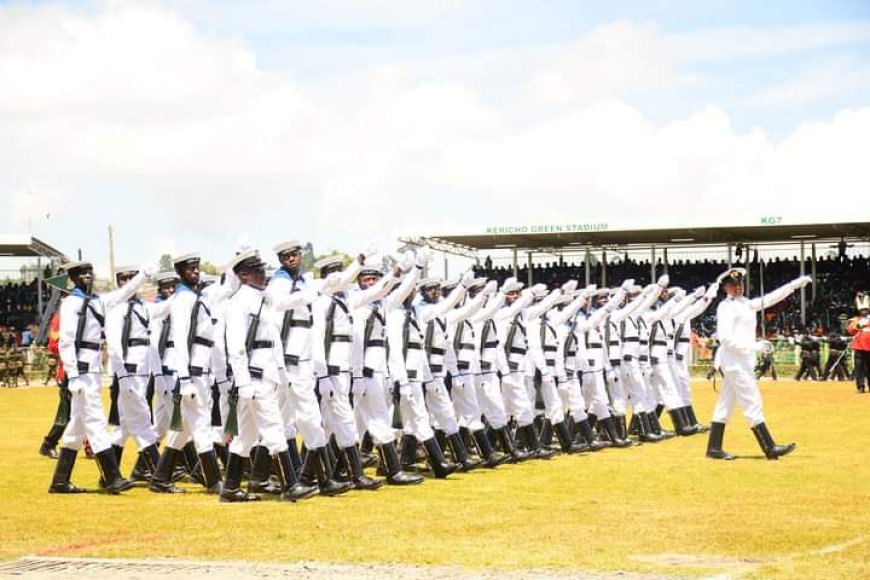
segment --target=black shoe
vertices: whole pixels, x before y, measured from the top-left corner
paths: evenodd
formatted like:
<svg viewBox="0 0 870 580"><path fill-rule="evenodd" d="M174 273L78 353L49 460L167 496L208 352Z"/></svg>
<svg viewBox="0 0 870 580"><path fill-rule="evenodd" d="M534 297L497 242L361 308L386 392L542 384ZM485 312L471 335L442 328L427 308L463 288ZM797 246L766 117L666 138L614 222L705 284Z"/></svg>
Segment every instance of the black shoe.
<svg viewBox="0 0 870 580"><path fill-rule="evenodd" d="M281 486L273 482L270 476L272 469L272 458L269 453L267 448L261 445L257 445L252 448L251 453L251 462L252 466L248 486L248 492L252 493L274 495L280 495L282 491Z"/></svg>
<svg viewBox="0 0 870 580"><path fill-rule="evenodd" d="M45 457L52 459L58 459L59 455L55 447L51 446L44 442L41 446L39 450L39 454Z"/></svg>
<svg viewBox="0 0 870 580"><path fill-rule="evenodd" d="M458 431L448 436L448 443L452 451L452 455L455 463L459 465L461 471L468 472L473 470L480 466L482 462L478 460L471 459L462 437Z"/></svg>
<svg viewBox="0 0 870 580"><path fill-rule="evenodd" d="M471 434L478 450L479 455L483 460L482 466L492 469L502 464L510 459L510 455L495 452L485 431L483 429L476 431Z"/></svg>
<svg viewBox="0 0 870 580"><path fill-rule="evenodd" d="M598 421L599 425L604 429L608 436L612 447L617 448L626 448L636 446L640 444L639 442L624 439L620 438L613 417L599 418Z"/></svg>
<svg viewBox="0 0 870 580"><path fill-rule="evenodd" d="M225 503L234 503L255 501L259 501L259 496L247 492L241 489L241 479L244 463L244 459L239 455L232 453L228 453L225 480L220 492L220 502Z"/></svg>
<svg viewBox="0 0 870 580"><path fill-rule="evenodd" d="M574 443L564 420L552 426L563 452L570 454L578 453L586 450L580 445Z"/></svg>
<svg viewBox="0 0 870 580"><path fill-rule="evenodd" d="M148 458L146 458L146 449L139 452L137 460L130 474L129 479L134 482L143 482L145 483L150 482L153 472L148 462Z"/></svg>
<svg viewBox="0 0 870 580"><path fill-rule="evenodd" d="M110 494L116 495L133 487L134 483L122 477L118 468L116 450L110 448L95 454L95 459L99 470L101 474L101 486Z"/></svg>
<svg viewBox="0 0 870 580"><path fill-rule="evenodd" d="M401 460L402 470L409 473L419 473L425 470L417 465L417 452L418 442L415 436L409 435L404 435L402 439L401 450Z"/></svg>
<svg viewBox="0 0 870 580"><path fill-rule="evenodd" d="M512 463L518 463L529 459L530 458L529 454L516 448L516 447L507 427L506 426L494 430L504 452L509 456Z"/></svg>
<svg viewBox="0 0 870 580"><path fill-rule="evenodd" d="M530 458L545 460L551 459L556 453L556 451L542 447L539 440L533 422L531 424L519 427L517 433L522 433L523 439L530 454Z"/></svg>
<svg viewBox="0 0 870 580"><path fill-rule="evenodd" d="M307 486L317 483L321 495L330 496L336 496L347 492L354 486L349 482L339 482L333 479L329 470L328 450L325 446L317 449L309 449L305 458L300 478L300 481Z"/></svg>
<svg viewBox="0 0 870 580"><path fill-rule="evenodd" d="M686 426L684 416L680 409L672 409L668 411L676 432L680 436L690 436L695 434L695 430L687 425Z"/></svg>
<svg viewBox="0 0 870 580"><path fill-rule="evenodd" d="M208 451L198 455L199 463L202 471L204 482L203 484L209 494L220 494L222 490L221 473L216 454L213 448Z"/></svg>
<svg viewBox="0 0 870 580"><path fill-rule="evenodd" d="M456 471L460 467L456 464L446 462L442 451L435 437L433 437L423 442L424 447L427 453L429 463L435 476L441 479L445 478Z"/></svg>
<svg viewBox="0 0 870 580"><path fill-rule="evenodd" d="M580 434L585 441L589 451L594 452L600 451L608 447L610 445L600 441L596 438L591 425L588 419L584 419L576 424Z"/></svg>
<svg viewBox="0 0 870 580"><path fill-rule="evenodd" d="M318 493L318 486L314 485L307 485L300 483L296 476L295 471L289 451L285 450L277 454L274 459L274 468L277 474L281 487L280 500L294 502L312 497Z"/></svg>
<svg viewBox="0 0 870 580"><path fill-rule="evenodd" d="M184 493L185 490L174 485L173 475L178 459L182 456L182 452L167 446L160 456L149 486L149 490L156 493Z"/></svg>
<svg viewBox="0 0 870 580"><path fill-rule="evenodd" d="M638 413L633 417L632 422L637 418L638 426L638 440L645 443L654 443L662 441L664 437L653 432L650 419L647 413Z"/></svg>
<svg viewBox="0 0 870 580"><path fill-rule="evenodd" d="M348 462L354 487L357 489L373 491L379 489L384 483L367 476L363 473L363 468L358 446L354 445L347 447L343 450Z"/></svg>
<svg viewBox="0 0 870 580"><path fill-rule="evenodd" d="M763 422L751 428L758 442L764 452L767 459L774 460L779 458L792 452L796 447L796 443L791 443L784 445L776 445L765 423Z"/></svg>

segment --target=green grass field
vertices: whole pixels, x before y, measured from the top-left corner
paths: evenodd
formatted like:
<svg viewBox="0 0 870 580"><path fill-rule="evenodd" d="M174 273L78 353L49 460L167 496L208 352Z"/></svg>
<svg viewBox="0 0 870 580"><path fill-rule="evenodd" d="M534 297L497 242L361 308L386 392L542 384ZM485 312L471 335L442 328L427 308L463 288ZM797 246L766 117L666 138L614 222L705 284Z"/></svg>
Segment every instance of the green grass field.
<svg viewBox="0 0 870 580"><path fill-rule="evenodd" d="M337 498L319 497L296 505L267 500L258 504L227 505L193 487L184 496L163 496L139 488L117 497L98 494L59 496L47 494L54 463L36 453L53 416L57 396L54 388L0 390L0 487L5 501L0 517L0 559L9 560L28 555L94 557L167 558L265 561L388 562L461 565L467 568L571 569L581 572L635 572L687 576L719 574L764 578L858 578L870 576L870 469L867 439L870 432L870 395L857 395L850 383L798 383L782 381L762 383L768 424L778 441L798 441L798 451L780 461L765 461L742 416L735 416L726 432L725 448L741 457L735 462L705 460L705 434L626 450L611 450L458 475L410 488L386 487L377 492L356 492ZM698 415L707 421L716 397L709 382L697 381L694 387ZM80 457L73 479L79 486L96 487L97 466ZM136 454L128 443L123 472L128 473Z"/></svg>

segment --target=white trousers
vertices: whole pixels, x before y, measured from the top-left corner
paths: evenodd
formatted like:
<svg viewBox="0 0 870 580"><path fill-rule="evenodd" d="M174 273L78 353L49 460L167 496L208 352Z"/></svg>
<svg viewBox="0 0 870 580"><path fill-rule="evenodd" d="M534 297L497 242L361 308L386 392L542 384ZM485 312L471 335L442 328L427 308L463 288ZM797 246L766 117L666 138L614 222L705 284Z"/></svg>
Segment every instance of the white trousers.
<svg viewBox="0 0 870 580"><path fill-rule="evenodd" d="M209 383L210 376L191 377L191 385L184 389L188 394L184 394L181 399L182 431L170 431L165 445L179 451L192 438L198 454L205 453L213 450L214 439L211 424L211 391Z"/></svg>
<svg viewBox="0 0 870 580"><path fill-rule="evenodd" d="M320 394L320 405L325 429L327 433L335 436L338 447L343 448L352 446L359 441L353 412L349 400L350 384L350 373L344 372L338 375L325 377L319 381L318 386Z"/></svg>
<svg viewBox="0 0 870 580"><path fill-rule="evenodd" d="M624 416L627 411L627 395L621 377L621 365L613 367L611 372L605 376L610 403L615 415Z"/></svg>
<svg viewBox="0 0 870 580"><path fill-rule="evenodd" d="M564 409L569 413L576 422L580 422L587 419L587 415L585 411L586 405L578 378L574 377L564 382L560 382L557 388Z"/></svg>
<svg viewBox="0 0 870 580"><path fill-rule="evenodd" d="M671 364L671 369L674 380L678 398L680 399L681 407L692 405L692 397L690 387L690 376L685 359L681 361L674 358Z"/></svg>
<svg viewBox="0 0 870 580"><path fill-rule="evenodd" d="M740 406L747 422L751 428L765 421L763 414L761 396L752 368L744 369L724 371L724 378L720 394L713 412L712 422L727 424L736 404Z"/></svg>
<svg viewBox="0 0 870 580"><path fill-rule="evenodd" d="M301 434L306 446L310 449L317 449L323 447L326 443L327 438L323 427L323 419L315 390L315 380L310 363L304 361L297 365L285 366L290 385L288 389L282 395L282 413L285 423L285 435L288 440L294 438L297 432Z"/></svg>
<svg viewBox="0 0 870 580"><path fill-rule="evenodd" d="M656 403L659 402L669 409L676 409L682 406L671 371L670 366L667 362L659 362L651 365L652 370L652 374L650 378L650 383L654 391Z"/></svg>
<svg viewBox="0 0 870 580"><path fill-rule="evenodd" d="M354 379L352 384L354 399L354 413L357 423L357 427L359 434L368 431L374 443L379 446L395 441L395 433L391 426L392 422L389 408L386 402L388 389L385 374L377 371L372 378L366 377Z"/></svg>
<svg viewBox="0 0 870 580"><path fill-rule="evenodd" d="M544 405L544 416L554 425L564 420L564 411L561 400L556 387L555 380L551 379L542 379L541 384L541 392ZM534 401L535 394L534 377L526 377L526 389Z"/></svg>
<svg viewBox="0 0 870 580"><path fill-rule="evenodd" d="M525 375L521 372L510 372L502 376L502 395L504 404L505 412L516 419L518 425L522 427L533 423L534 417L533 405L529 399L525 384Z"/></svg>
<svg viewBox="0 0 870 580"><path fill-rule="evenodd" d="M432 381L425 384L424 389L426 402L429 412L430 417L435 427L444 431L448 436L458 432L458 423L452 402L445 386L443 377L433 377Z"/></svg>
<svg viewBox="0 0 870 580"><path fill-rule="evenodd" d="M642 373L637 361L634 360L630 361L624 361L620 367L621 377L627 398L627 403L632 405L633 414L651 412L654 408L649 408L648 404L651 397L651 390Z"/></svg>
<svg viewBox="0 0 870 580"><path fill-rule="evenodd" d="M482 412L493 429L499 429L505 426L507 422L507 418L501 391L501 383L498 376L495 372L487 372L476 376L475 384L477 391L477 398Z"/></svg>
<svg viewBox="0 0 870 580"><path fill-rule="evenodd" d="M173 401L172 392L174 384L174 380L172 376L168 375L155 375L154 396L152 401L153 417L153 424L157 440L161 440L166 436L169 429L173 407Z"/></svg>
<svg viewBox="0 0 870 580"><path fill-rule="evenodd" d="M224 430L229 413L229 392L232 387L231 381L225 381L218 385L219 398L218 405L221 422L221 426L212 426L213 439L216 444L221 445L226 445L228 437ZM212 397L215 395L212 390Z"/></svg>
<svg viewBox="0 0 870 580"><path fill-rule="evenodd" d="M583 373L583 379L582 390L587 406L587 412L595 416L599 419L607 418L611 416L603 371L589 371Z"/></svg>
<svg viewBox="0 0 870 580"><path fill-rule="evenodd" d="M111 442L110 435L107 430L107 422L100 394L101 388L99 373L86 373L70 379L69 384L71 399L70 420L63 433L61 445L66 448L78 450L82 447L84 439L87 438L95 454L110 448Z"/></svg>
<svg viewBox="0 0 870 580"><path fill-rule="evenodd" d="M245 389L244 394L240 393L237 409L238 421L238 434L229 445L229 451L242 457L249 457L251 449L256 443L266 447L272 456L288 449L287 439L284 434L284 422L281 415L278 402L278 385L265 380L252 379L252 389Z"/></svg>
<svg viewBox="0 0 870 580"><path fill-rule="evenodd" d="M127 376L119 379L118 407L120 423L119 427L112 433L112 445L123 447L129 437L133 437L140 451L156 442L156 435L152 423L146 396L148 377L140 376Z"/></svg>
<svg viewBox="0 0 870 580"><path fill-rule="evenodd" d="M483 424L481 418L482 413L477 395L476 381L473 375L467 374L453 377L452 388L451 394L453 402L454 409L459 425L472 431L477 431L483 428Z"/></svg>
<svg viewBox="0 0 870 580"><path fill-rule="evenodd" d="M400 388L400 413L402 418L404 434L413 436L419 441L426 441L435 436L430 424L430 418L426 408L421 382L414 381L405 386Z"/></svg>

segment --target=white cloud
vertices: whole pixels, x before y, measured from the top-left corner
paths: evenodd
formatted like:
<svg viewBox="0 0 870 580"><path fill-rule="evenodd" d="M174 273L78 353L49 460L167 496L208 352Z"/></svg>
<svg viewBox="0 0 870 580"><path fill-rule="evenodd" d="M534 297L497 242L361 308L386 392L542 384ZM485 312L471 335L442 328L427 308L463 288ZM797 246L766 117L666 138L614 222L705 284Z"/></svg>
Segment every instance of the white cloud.
<svg viewBox="0 0 870 580"><path fill-rule="evenodd" d="M847 199L858 194L870 175L856 152L870 150L870 108L847 111L828 122L803 127L782 142L775 142L760 129L738 134L724 108L712 105L661 126L621 97L635 88L678 87L692 80L680 67L691 58L724 58L728 33L693 40L700 48L687 56L686 37L665 36L654 24L619 22L602 26L570 45L455 59L456 71L449 70L448 61L387 64L328 81L303 80L265 69L242 40L208 37L177 15L156 4L111 3L88 13L65 8L16 6L0 8L0 193L13 204L6 227L21 229L26 213L20 193L32 182L67 219L58 221L55 235L68 246L84 244L97 256L104 251L103 230L86 238L76 228L89 214L117 226L127 262L201 248L207 253L228 253L239 232L251 232L252 243L265 248L289 236L313 239L317 245L349 250L373 237L389 248L397 233L454 229L473 224L575 218L671 220L697 215L734 216L776 208L832 188ZM501 66L509 59L522 64L515 73L494 72L508 92L495 100L476 81L473 72ZM794 50L836 41L827 33L798 35L784 32ZM770 43L742 49L744 55L780 50ZM860 26L839 31L859 39L865 30Z"/></svg>

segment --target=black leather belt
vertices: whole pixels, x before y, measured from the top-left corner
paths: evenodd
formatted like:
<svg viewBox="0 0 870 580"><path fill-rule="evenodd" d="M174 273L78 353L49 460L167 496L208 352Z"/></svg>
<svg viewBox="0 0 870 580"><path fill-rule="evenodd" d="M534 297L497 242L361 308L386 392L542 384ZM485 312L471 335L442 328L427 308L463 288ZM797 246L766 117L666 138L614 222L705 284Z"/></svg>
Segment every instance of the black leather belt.
<svg viewBox="0 0 870 580"><path fill-rule="evenodd" d="M263 369L256 367L248 367L249 373L252 378L261 379L263 378Z"/></svg>
<svg viewBox="0 0 870 580"><path fill-rule="evenodd" d="M366 347L384 347L385 345L385 341L380 339L371 339L373 340L369 340L366 344Z"/></svg>
<svg viewBox="0 0 870 580"><path fill-rule="evenodd" d="M553 359L546 359L545 361L547 366L550 367L555 367L556 363L557 362Z"/></svg>
<svg viewBox="0 0 870 580"><path fill-rule="evenodd" d="M647 355L641 355L638 357L640 362L646 362L649 360Z"/></svg>
<svg viewBox="0 0 870 580"><path fill-rule="evenodd" d="M421 348L421 344L419 343L408 343L407 345L407 349L410 350L420 350Z"/></svg>
<svg viewBox="0 0 870 580"><path fill-rule="evenodd" d="M470 368L470 363L466 361L457 361L457 368L460 370L469 370Z"/></svg>
<svg viewBox="0 0 870 580"><path fill-rule="evenodd" d="M603 344L604 343L589 343L587 346L587 348L602 348Z"/></svg>
<svg viewBox="0 0 870 580"><path fill-rule="evenodd" d="M166 366L162 366L161 369L162 374L167 376L172 374L172 372L170 368Z"/></svg>
<svg viewBox="0 0 870 580"><path fill-rule="evenodd" d="M664 345L666 346L668 344L667 341L662 341L656 340L652 342L655 345Z"/></svg>
<svg viewBox="0 0 870 580"><path fill-rule="evenodd" d="M446 351L444 349L436 347L432 347L430 350L430 354L439 355L444 355Z"/></svg>
<svg viewBox="0 0 870 580"><path fill-rule="evenodd" d="M369 367L364 367L362 373L363 373L363 377L368 378L373 378L375 373L374 369L373 369Z"/></svg>
<svg viewBox="0 0 870 580"><path fill-rule="evenodd" d="M483 371L487 371L491 370L493 364L487 361L482 361L480 362L481 370Z"/></svg>
<svg viewBox="0 0 870 580"><path fill-rule="evenodd" d="M659 364L660 360L658 357L650 357L650 362L653 364Z"/></svg>
<svg viewBox="0 0 870 580"><path fill-rule="evenodd" d="M190 375L196 377L200 377L207 373L206 372L202 367L191 366L190 365L189 370Z"/></svg>
<svg viewBox="0 0 870 580"><path fill-rule="evenodd" d="M519 354L524 355L526 354L526 350L525 348L515 347L510 347L509 349L509 353L512 354Z"/></svg>
<svg viewBox="0 0 870 580"><path fill-rule="evenodd" d="M168 340L165 344L166 348L170 348L174 347L174 341L170 340Z"/></svg>
<svg viewBox="0 0 870 580"><path fill-rule="evenodd" d="M271 340L263 340L259 341L253 341L251 347L253 349L269 349L274 346L274 342Z"/></svg>
<svg viewBox="0 0 870 580"><path fill-rule="evenodd" d="M337 376L340 374L341 370L339 366L333 365L328 365L327 367L327 371L329 376Z"/></svg>
<svg viewBox="0 0 870 580"><path fill-rule="evenodd" d="M631 337L627 337L623 338L623 342L637 342L639 341L639 337L633 336L629 336Z"/></svg>
<svg viewBox="0 0 870 580"><path fill-rule="evenodd" d="M134 363L124 363L124 368L127 372L132 373L136 373L138 369L138 365Z"/></svg>
<svg viewBox="0 0 870 580"><path fill-rule="evenodd" d="M334 335L332 338L332 342L335 343L350 343L352 338L348 335Z"/></svg>
<svg viewBox="0 0 870 580"><path fill-rule="evenodd" d="M558 346L546 345L542 348L544 352L557 352L558 348L556 347Z"/></svg>
<svg viewBox="0 0 870 580"><path fill-rule="evenodd" d="M198 336L193 338L193 344L197 344L208 347L213 347L215 341Z"/></svg>
<svg viewBox="0 0 870 580"><path fill-rule="evenodd" d="M95 350L100 350L100 344L86 341L75 341L75 347L80 349Z"/></svg>
<svg viewBox="0 0 870 580"><path fill-rule="evenodd" d="M617 367L621 365L621 360L615 360L611 359L610 362L612 366Z"/></svg>
<svg viewBox="0 0 870 580"><path fill-rule="evenodd" d="M430 370L433 372L441 372L443 369L443 365L437 364L434 364L430 365Z"/></svg>
<svg viewBox="0 0 870 580"><path fill-rule="evenodd" d="M150 340L143 338L132 338L127 341L127 346L150 346Z"/></svg>
<svg viewBox="0 0 870 580"><path fill-rule="evenodd" d="M291 319L288 324L288 328L300 327L305 328L310 328L312 325L311 321L307 320L297 320Z"/></svg>
<svg viewBox="0 0 870 580"><path fill-rule="evenodd" d="M491 341L484 343L481 348L494 348L498 346L498 341Z"/></svg>
<svg viewBox="0 0 870 580"><path fill-rule="evenodd" d="M513 372L518 371L519 369L519 363L511 362L508 363L509 367L509 370Z"/></svg>
<svg viewBox="0 0 870 580"><path fill-rule="evenodd" d="M407 370L406 373L408 378L411 379L416 379L417 377L417 371L415 370Z"/></svg>
<svg viewBox="0 0 870 580"><path fill-rule="evenodd" d="M84 362L78 361L77 362L77 369L79 373L85 373L89 372L89 364Z"/></svg>
<svg viewBox="0 0 870 580"><path fill-rule="evenodd" d="M624 361L629 362L633 360L633 356L631 355L624 355L623 358Z"/></svg>
<svg viewBox="0 0 870 580"><path fill-rule="evenodd" d="M685 359L684 355L680 354L676 354L675 356L678 361L681 361Z"/></svg>
<svg viewBox="0 0 870 580"><path fill-rule="evenodd" d="M284 356L284 361L286 365L291 365L295 366L298 365L300 359L298 355L286 354Z"/></svg>
<svg viewBox="0 0 870 580"><path fill-rule="evenodd" d="M475 348L473 344L469 343L460 343L459 348L461 350L472 350Z"/></svg>

